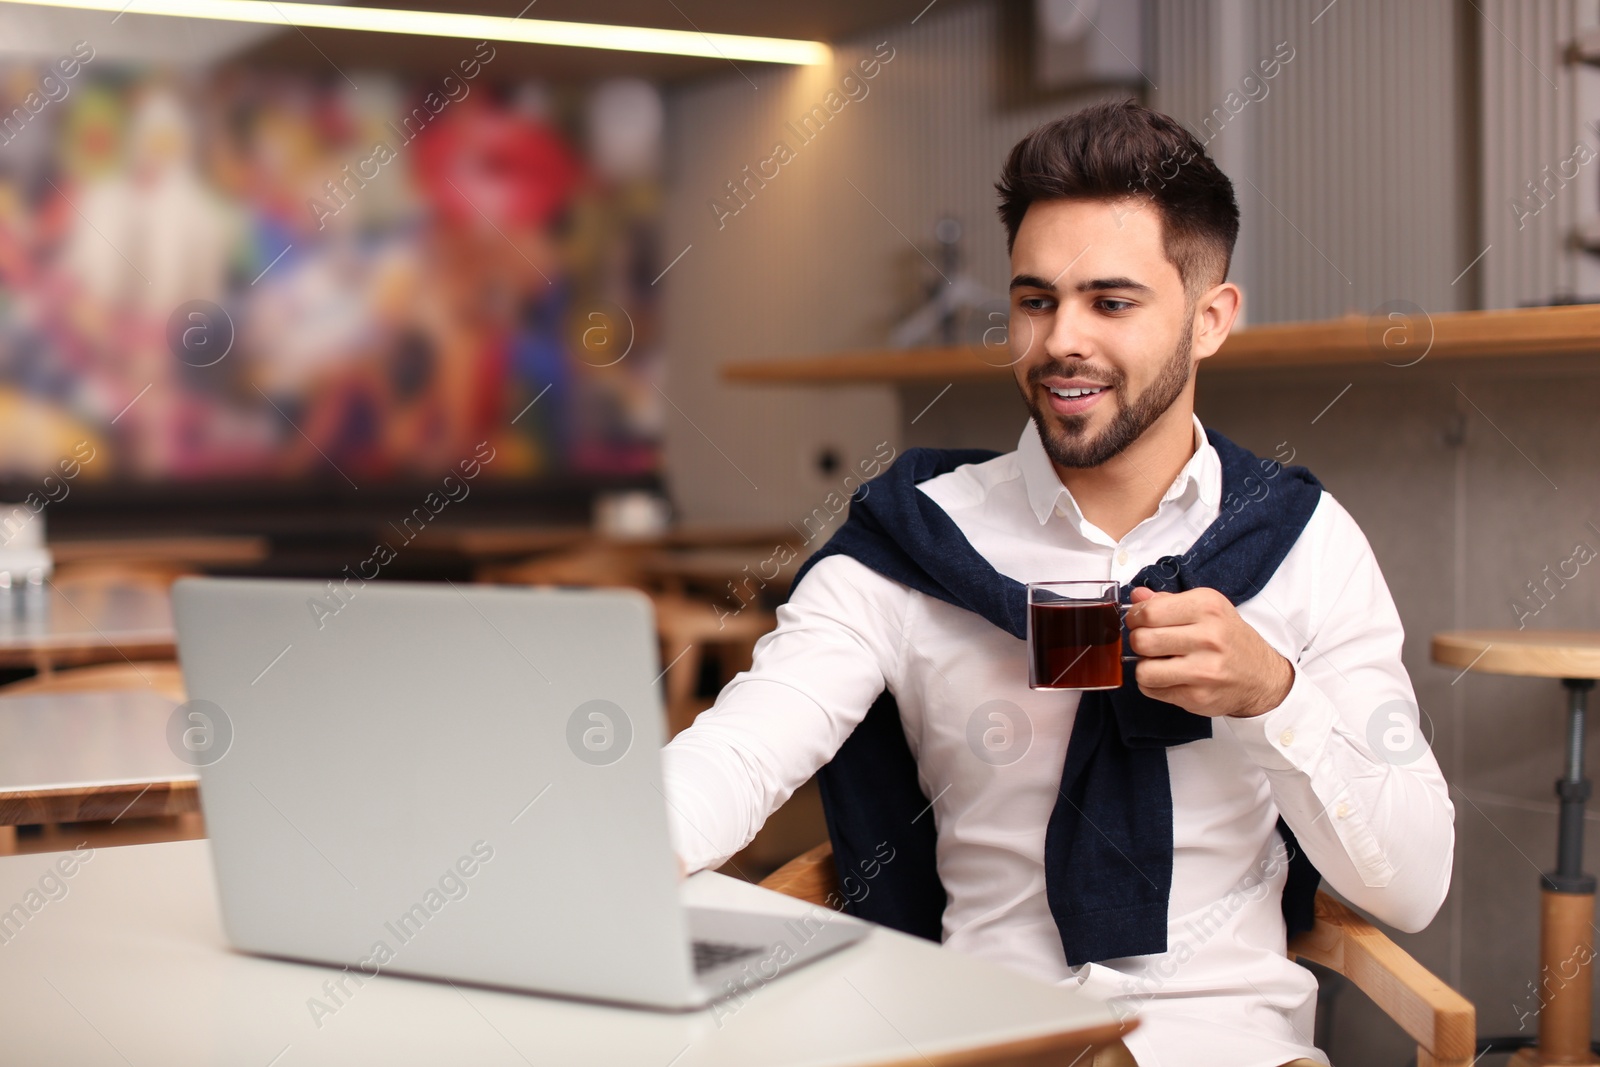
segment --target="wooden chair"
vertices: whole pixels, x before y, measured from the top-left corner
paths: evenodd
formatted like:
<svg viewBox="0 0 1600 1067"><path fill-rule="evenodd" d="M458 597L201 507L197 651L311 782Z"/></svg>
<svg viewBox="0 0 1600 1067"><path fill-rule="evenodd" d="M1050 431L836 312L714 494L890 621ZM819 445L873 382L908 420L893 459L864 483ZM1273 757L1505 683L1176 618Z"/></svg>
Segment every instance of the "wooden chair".
<svg viewBox="0 0 1600 1067"><path fill-rule="evenodd" d="M1377 1006L1419 1044L1417 1067L1469 1067L1474 1061L1476 1038L1475 1008L1471 1003L1429 972L1368 921L1327 894L1319 893L1316 899L1316 923L1313 929L1290 941L1290 956L1322 965L1347 978L1369 996ZM840 889L830 843L824 843L793 859L760 883L763 887L822 906Z"/></svg>
<svg viewBox="0 0 1600 1067"><path fill-rule="evenodd" d="M775 613L751 606L736 612L719 611L710 601L678 593L653 593L652 598L666 672L666 689L669 737L690 725L701 709L693 699L706 646L718 648L721 681L725 685L739 671L749 667L756 641L776 626Z"/></svg>

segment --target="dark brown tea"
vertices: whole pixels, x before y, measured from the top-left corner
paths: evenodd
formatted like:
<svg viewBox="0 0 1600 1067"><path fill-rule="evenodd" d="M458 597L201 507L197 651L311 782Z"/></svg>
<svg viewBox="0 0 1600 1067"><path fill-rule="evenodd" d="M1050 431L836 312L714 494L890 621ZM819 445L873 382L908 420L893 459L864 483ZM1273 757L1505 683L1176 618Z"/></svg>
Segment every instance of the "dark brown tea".
<svg viewBox="0 0 1600 1067"><path fill-rule="evenodd" d="M1097 689L1118 687L1122 684L1121 625L1118 605L1114 603L1035 602L1030 605L1031 640L1030 686L1037 689Z"/></svg>

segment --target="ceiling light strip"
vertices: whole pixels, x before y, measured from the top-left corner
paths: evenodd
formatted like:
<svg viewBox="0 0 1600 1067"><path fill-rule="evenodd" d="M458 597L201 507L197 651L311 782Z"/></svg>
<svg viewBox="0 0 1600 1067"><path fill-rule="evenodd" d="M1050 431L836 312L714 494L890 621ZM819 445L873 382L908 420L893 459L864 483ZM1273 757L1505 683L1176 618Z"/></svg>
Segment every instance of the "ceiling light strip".
<svg viewBox="0 0 1600 1067"><path fill-rule="evenodd" d="M821 42L689 31L441 12L341 6L266 0L27 0L26 5L143 15L155 15L276 25L448 37L804 65L826 64L831 60L831 49Z"/></svg>

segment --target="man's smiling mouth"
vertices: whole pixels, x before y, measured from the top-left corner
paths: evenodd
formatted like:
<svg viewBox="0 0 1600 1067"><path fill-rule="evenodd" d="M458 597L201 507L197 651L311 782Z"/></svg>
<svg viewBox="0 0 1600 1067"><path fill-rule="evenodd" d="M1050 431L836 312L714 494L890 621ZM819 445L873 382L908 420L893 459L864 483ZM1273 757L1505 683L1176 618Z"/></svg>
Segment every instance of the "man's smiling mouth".
<svg viewBox="0 0 1600 1067"><path fill-rule="evenodd" d="M1103 395L1111 391L1111 386L1097 384L1075 384L1071 385L1046 385L1047 396L1046 405L1058 416L1075 416L1084 414L1098 406Z"/></svg>

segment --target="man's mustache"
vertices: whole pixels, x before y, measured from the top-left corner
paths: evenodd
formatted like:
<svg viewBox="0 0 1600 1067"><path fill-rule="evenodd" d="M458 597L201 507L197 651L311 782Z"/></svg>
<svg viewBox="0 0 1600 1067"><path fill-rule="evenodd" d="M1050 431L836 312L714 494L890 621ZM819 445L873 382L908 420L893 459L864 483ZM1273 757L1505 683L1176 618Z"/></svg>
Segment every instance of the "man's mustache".
<svg viewBox="0 0 1600 1067"><path fill-rule="evenodd" d="M1084 373L1084 365L1075 368L1066 363L1050 363L1033 368L1028 375L1029 385L1039 385L1045 377L1057 376L1065 378L1081 377L1094 384L1112 388L1120 386L1123 375L1113 375L1110 380L1102 380L1096 376Z"/></svg>

